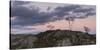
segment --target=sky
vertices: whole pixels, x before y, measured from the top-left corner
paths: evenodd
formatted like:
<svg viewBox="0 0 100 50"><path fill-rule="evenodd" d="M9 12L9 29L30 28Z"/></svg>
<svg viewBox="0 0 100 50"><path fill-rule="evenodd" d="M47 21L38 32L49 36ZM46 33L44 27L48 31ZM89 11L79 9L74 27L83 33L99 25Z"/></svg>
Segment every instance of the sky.
<svg viewBox="0 0 100 50"><path fill-rule="evenodd" d="M83 31L84 33L84 26L88 27L90 30L90 32L88 33L92 34L96 34L96 6L94 5L84 5L70 4L54 3L37 2L30 1L11 1L10 8L11 12L10 10L11 14L10 12L11 29L11 34L38 34L39 32L43 32L49 30L57 30L55 29L68 30L69 28L69 23L68 25L69 20L68 19L69 17L73 17L73 20L71 21L72 25L71 27L73 31Z"/></svg>

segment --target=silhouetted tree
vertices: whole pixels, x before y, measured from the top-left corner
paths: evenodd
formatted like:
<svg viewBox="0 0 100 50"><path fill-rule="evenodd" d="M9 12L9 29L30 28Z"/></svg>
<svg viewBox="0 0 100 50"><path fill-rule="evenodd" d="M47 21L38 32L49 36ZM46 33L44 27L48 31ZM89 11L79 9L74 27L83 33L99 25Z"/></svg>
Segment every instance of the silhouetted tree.
<svg viewBox="0 0 100 50"><path fill-rule="evenodd" d="M69 30L72 30L72 26L74 21L74 17L70 17L70 16L65 19L68 20L69 26Z"/></svg>
<svg viewBox="0 0 100 50"><path fill-rule="evenodd" d="M49 25L46 27L52 29L56 26Z"/></svg>
<svg viewBox="0 0 100 50"><path fill-rule="evenodd" d="M84 26L84 31L88 34L90 30L88 27Z"/></svg>

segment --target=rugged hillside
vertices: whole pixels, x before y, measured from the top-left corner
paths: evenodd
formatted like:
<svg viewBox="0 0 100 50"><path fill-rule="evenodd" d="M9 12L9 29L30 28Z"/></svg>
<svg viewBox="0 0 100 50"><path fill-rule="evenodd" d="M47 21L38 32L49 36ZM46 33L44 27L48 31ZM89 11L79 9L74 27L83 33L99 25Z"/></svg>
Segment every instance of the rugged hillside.
<svg viewBox="0 0 100 50"><path fill-rule="evenodd" d="M29 34L11 34L10 39L10 48L13 49L21 49L24 48L22 49L27 48L34 48L34 41L37 39L35 35Z"/></svg>
<svg viewBox="0 0 100 50"><path fill-rule="evenodd" d="M90 35L86 33L78 31L74 31L64 30L48 30L50 31L42 32L36 36L39 38L36 40L35 45L37 47L45 47L58 46L71 46L78 45L82 45L95 44L96 42L96 37L92 35Z"/></svg>
<svg viewBox="0 0 100 50"><path fill-rule="evenodd" d="M16 49L21 48L38 48L49 47L64 46L70 46L81 45L85 45L96 44L96 36L95 35L91 35L83 32L77 31L62 30L47 30L49 31L42 32L36 35L21 35L23 36L19 35L11 35L11 48L13 49L18 48Z"/></svg>

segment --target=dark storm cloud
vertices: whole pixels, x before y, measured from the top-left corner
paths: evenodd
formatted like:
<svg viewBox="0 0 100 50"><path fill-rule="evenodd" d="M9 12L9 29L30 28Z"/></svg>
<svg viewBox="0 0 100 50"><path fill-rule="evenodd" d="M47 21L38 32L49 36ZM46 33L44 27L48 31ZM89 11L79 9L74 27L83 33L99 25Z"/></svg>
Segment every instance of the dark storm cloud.
<svg viewBox="0 0 100 50"><path fill-rule="evenodd" d="M83 9L81 8L79 9L75 9L74 11L75 13L80 12L81 12L85 13L93 10L92 8L87 9Z"/></svg>
<svg viewBox="0 0 100 50"><path fill-rule="evenodd" d="M16 19L12 21L11 22L12 25L33 25L38 23L42 23L40 24L44 23L57 20L57 19L52 18L55 16L57 16L57 18L61 17L59 18L64 18L65 15L76 16L73 18L83 18L83 16L85 17L86 16L95 15L95 10L91 8L87 8L83 9L82 6L78 5L73 5L65 6L61 7L61 6L55 8L54 11L51 12L40 12L40 9L37 5L37 7L32 5L32 9L28 8L30 7L24 6L22 5L26 5L30 4L30 2L26 2L20 1L22 2L18 1L14 1L10 2L13 3L11 7L11 17L16 17ZM75 12L76 14L79 13L78 15L79 17L76 17L77 15L73 15ZM52 8L51 6L50 8L48 7L47 11L50 11L48 10ZM73 12L73 14L68 13L70 12ZM81 13L83 13L83 15L80 14Z"/></svg>
<svg viewBox="0 0 100 50"><path fill-rule="evenodd" d="M23 25L31 25L37 23L41 23L48 22L51 17L52 16L48 13L42 12L41 13L37 11L39 10L32 9L34 10L30 10L26 8L22 7L18 8L17 8L13 11L12 12L12 16L17 16L17 22L15 23L13 22L12 24L18 25L16 24L20 25L18 24Z"/></svg>
<svg viewBox="0 0 100 50"><path fill-rule="evenodd" d="M11 1L11 5L10 5L11 7L10 8L11 8L11 17L13 17L13 16L22 16L25 15L25 18L27 15L24 14L27 14L30 15L35 12L34 11L36 11L36 9L34 10L34 9L32 11L28 9L28 8L22 5L26 5L29 4L30 2L27 1ZM33 12L32 12L33 11Z"/></svg>
<svg viewBox="0 0 100 50"><path fill-rule="evenodd" d="M55 13L56 15L61 17L65 15L68 15L68 12L72 11L77 8L80 8L80 6L76 5L71 5L67 6L59 7L55 8Z"/></svg>
<svg viewBox="0 0 100 50"><path fill-rule="evenodd" d="M30 3L29 1L12 1L14 5L22 5Z"/></svg>
<svg viewBox="0 0 100 50"><path fill-rule="evenodd" d="M84 17L85 16L89 16L96 15L96 7L94 6L86 8L81 7L78 9L76 9L72 12L77 13L85 13Z"/></svg>
<svg viewBox="0 0 100 50"><path fill-rule="evenodd" d="M88 16L96 16L96 12L89 12L85 15Z"/></svg>
<svg viewBox="0 0 100 50"><path fill-rule="evenodd" d="M16 20L15 21L11 21L11 24L14 25L32 25L38 23L44 23L49 21L52 16L51 13L41 12L39 12L39 8L38 7L34 7L31 9L28 8L21 5L26 4L24 3L22 4L22 3L18 6L17 6L19 2L18 2L16 6L11 7L11 17L16 17Z"/></svg>
<svg viewBox="0 0 100 50"><path fill-rule="evenodd" d="M15 0L17 1L10 1L11 6L10 4L11 7L16 7L27 4L32 3L28 1L19 1Z"/></svg>
<svg viewBox="0 0 100 50"><path fill-rule="evenodd" d="M93 6L90 5L82 7L84 6L82 5L69 5L71 6L58 7L54 10L56 10L56 15L60 17L67 15L71 15L75 17L73 18L85 18L89 16L96 15L96 9L95 11L96 7L92 5ZM72 15L74 14L79 14L77 15ZM72 12L72 14L68 13L71 12ZM84 15L81 14L82 12L83 14ZM83 8L86 7L88 8ZM79 16L81 17L76 17Z"/></svg>
<svg viewBox="0 0 100 50"><path fill-rule="evenodd" d="M37 16L39 12L38 13L38 9L34 9L30 10L28 8L24 7L15 7L11 9L11 16L19 16L21 18L28 18L33 16Z"/></svg>

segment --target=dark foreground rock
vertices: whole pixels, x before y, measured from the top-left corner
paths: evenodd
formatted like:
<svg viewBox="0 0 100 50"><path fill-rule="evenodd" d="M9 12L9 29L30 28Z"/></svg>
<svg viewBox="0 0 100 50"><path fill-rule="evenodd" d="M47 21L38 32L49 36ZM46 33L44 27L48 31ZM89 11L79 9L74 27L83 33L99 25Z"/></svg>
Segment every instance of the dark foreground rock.
<svg viewBox="0 0 100 50"><path fill-rule="evenodd" d="M83 32L77 31L63 30L47 30L49 31L42 32L36 35L24 35L26 34L19 35L15 35L11 34L11 49L20 49L24 48L22 49L27 48L37 48L52 47L65 46L69 46L84 45L89 45L96 44L96 35L91 35Z"/></svg>

